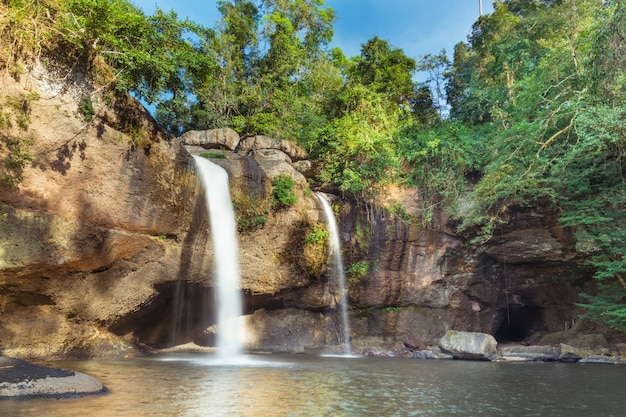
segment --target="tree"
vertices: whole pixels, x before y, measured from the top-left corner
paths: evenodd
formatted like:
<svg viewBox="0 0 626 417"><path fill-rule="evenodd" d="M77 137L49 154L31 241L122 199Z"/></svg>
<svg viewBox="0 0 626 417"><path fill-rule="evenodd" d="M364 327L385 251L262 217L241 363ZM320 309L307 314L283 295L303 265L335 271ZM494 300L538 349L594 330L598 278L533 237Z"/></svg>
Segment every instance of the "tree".
<svg viewBox="0 0 626 417"><path fill-rule="evenodd" d="M360 56L355 57L349 74L351 81L359 83L378 93L386 95L389 102L396 105L409 104L415 97L415 84L412 78L417 68L415 60L406 56L401 49L391 47L387 41L375 36L362 46Z"/></svg>
<svg viewBox="0 0 626 417"><path fill-rule="evenodd" d="M333 10L325 7L322 0L267 0L254 2L250 0L224 1L218 3L222 18L216 31L203 39L203 50L218 64L212 73L196 83L196 100L190 107L190 117L186 128L206 128L230 126L242 134L263 134L279 138L298 139L306 130L306 125L317 119L317 104L312 102L310 84L319 85L318 79L325 76L320 72L328 60L326 48L332 36Z"/></svg>
<svg viewBox="0 0 626 417"><path fill-rule="evenodd" d="M432 99L432 108L436 111L440 118L444 118L447 114L446 101L445 74L449 73L449 68L451 64L447 57L445 50L441 50L438 55L428 54L422 56L418 62L417 71L427 72L428 76L426 83L430 88Z"/></svg>
<svg viewBox="0 0 626 417"><path fill-rule="evenodd" d="M189 39L188 34L200 31L200 27L187 21L180 21L174 12L166 13L158 9L153 16L147 17L137 8L126 0L69 0L61 4L61 15L57 22L57 29L64 37L66 53L75 51L77 58L88 66L97 65L101 56L113 73L106 74L107 68L90 67L86 69L102 76L109 81L116 83L118 89L124 91L129 90L139 97L151 103L155 102L165 95L186 95L187 84L184 78L189 71L206 71L213 63L195 48Z"/></svg>

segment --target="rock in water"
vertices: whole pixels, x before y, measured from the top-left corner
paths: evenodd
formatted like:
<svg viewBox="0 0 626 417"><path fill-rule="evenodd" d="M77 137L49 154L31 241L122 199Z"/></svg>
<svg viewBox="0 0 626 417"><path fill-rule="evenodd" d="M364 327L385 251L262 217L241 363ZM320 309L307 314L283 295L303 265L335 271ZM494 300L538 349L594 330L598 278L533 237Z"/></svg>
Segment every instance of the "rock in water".
<svg viewBox="0 0 626 417"><path fill-rule="evenodd" d="M36 365L26 361L12 358L0 357L0 398L35 397L71 397L107 393L107 389L99 381L92 377L78 372Z"/></svg>
<svg viewBox="0 0 626 417"><path fill-rule="evenodd" d="M466 332L450 330L442 337L439 343L440 349L444 352L452 355L457 359L480 360L494 360L497 354L497 343L494 337L488 334L476 332Z"/></svg>

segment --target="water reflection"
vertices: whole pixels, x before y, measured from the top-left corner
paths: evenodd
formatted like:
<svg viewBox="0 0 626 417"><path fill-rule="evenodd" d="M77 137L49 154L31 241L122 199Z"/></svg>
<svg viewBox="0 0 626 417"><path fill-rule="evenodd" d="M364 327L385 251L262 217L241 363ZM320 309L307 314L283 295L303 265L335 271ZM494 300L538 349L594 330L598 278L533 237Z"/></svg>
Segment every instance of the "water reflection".
<svg viewBox="0 0 626 417"><path fill-rule="evenodd" d="M63 367L77 370L93 375L105 383L111 391L111 395L67 400L36 399L23 401L7 400L0 401L0 415L61 417L82 416L106 417L149 416L253 416L257 417L274 416L504 416L626 416L626 368L614 366L547 364L505 364L450 361L422 361L406 359L385 359L367 358L355 359L302 356L246 356L246 363L224 365L207 356L179 356L162 358L116 361L90 361L61 363Z"/></svg>

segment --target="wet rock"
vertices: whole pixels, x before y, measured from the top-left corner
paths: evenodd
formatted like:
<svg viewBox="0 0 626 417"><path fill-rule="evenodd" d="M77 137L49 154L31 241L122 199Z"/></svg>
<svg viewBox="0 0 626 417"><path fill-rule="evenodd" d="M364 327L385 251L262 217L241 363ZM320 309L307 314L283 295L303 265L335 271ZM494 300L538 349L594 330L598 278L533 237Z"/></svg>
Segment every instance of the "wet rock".
<svg viewBox="0 0 626 417"><path fill-rule="evenodd" d="M613 356L595 355L591 355L586 357L581 358L578 362L580 363L595 364L608 364L613 365L618 364L622 365L626 364L626 361L625 361L618 357Z"/></svg>
<svg viewBox="0 0 626 417"><path fill-rule="evenodd" d="M582 358L582 357L570 352L567 352L562 354L558 357L560 362L568 363L572 363L579 362Z"/></svg>
<svg viewBox="0 0 626 417"><path fill-rule="evenodd" d="M71 397L106 393L107 389L96 379L83 373L55 368L35 365L24 360L4 357L0 357L0 398L33 397Z"/></svg>
<svg viewBox="0 0 626 417"><path fill-rule="evenodd" d="M615 347L616 347L618 354L622 357L626 357L626 343L617 343Z"/></svg>
<svg viewBox="0 0 626 417"><path fill-rule="evenodd" d="M388 350L385 354L386 357L395 358L407 358L412 357L412 351L402 346L397 346Z"/></svg>
<svg viewBox="0 0 626 417"><path fill-rule="evenodd" d="M513 360L514 357L516 361L555 361L559 360L560 352L557 347L536 345L525 346L521 345L515 345L513 346L500 347L499 352L500 356L505 360Z"/></svg>
<svg viewBox="0 0 626 417"><path fill-rule="evenodd" d="M372 357L377 357L384 356L385 352L382 350L377 348L371 347L363 350L362 353L363 356Z"/></svg>
<svg viewBox="0 0 626 417"><path fill-rule="evenodd" d="M433 351L429 350L418 350L413 353L413 359L424 359L439 360L443 360L454 359L454 356L447 354Z"/></svg>
<svg viewBox="0 0 626 417"><path fill-rule="evenodd" d="M416 350L424 350L426 346L425 345L422 341L414 337L410 336L409 336L405 338L404 342L404 346L411 350L415 351Z"/></svg>
<svg viewBox="0 0 626 417"><path fill-rule="evenodd" d="M494 337L488 334L476 332L466 332L450 330L441 338L439 345L442 352L450 354L458 359L479 360L491 360L495 359L497 352L497 343Z"/></svg>

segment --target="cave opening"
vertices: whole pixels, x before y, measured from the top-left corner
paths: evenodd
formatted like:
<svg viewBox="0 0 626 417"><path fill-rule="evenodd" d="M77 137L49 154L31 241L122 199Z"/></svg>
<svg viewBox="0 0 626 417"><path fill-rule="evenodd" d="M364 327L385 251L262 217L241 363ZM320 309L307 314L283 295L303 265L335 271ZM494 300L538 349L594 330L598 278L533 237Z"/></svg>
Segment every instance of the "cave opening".
<svg viewBox="0 0 626 417"><path fill-rule="evenodd" d="M494 336L498 343L517 342L515 343L525 342L536 333L545 330L543 318L543 309L535 306L512 306L508 311L504 311L502 323L500 325Z"/></svg>
<svg viewBox="0 0 626 417"><path fill-rule="evenodd" d="M214 346L214 335L207 333L206 329L215 323L215 315L213 311L213 290L199 284L182 281L175 281L156 285L157 295L151 302L132 313L123 317L111 326L110 330L119 335L132 333L140 343L157 348L164 348L191 342L195 343L201 346Z"/></svg>

